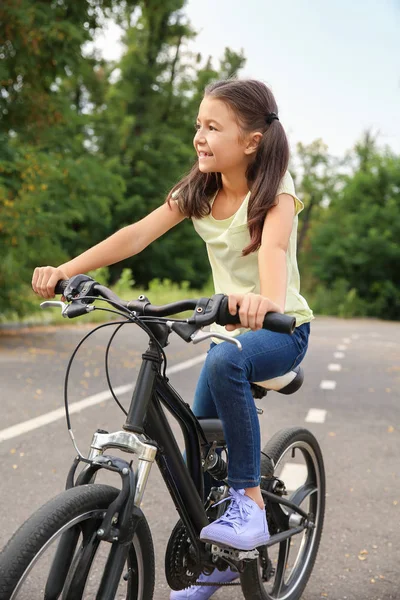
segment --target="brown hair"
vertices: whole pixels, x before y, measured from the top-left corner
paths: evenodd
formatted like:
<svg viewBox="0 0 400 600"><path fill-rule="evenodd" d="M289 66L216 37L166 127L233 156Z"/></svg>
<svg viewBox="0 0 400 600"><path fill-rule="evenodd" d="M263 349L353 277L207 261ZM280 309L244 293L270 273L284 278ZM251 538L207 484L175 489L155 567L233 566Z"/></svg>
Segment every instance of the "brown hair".
<svg viewBox="0 0 400 600"><path fill-rule="evenodd" d="M289 147L284 129L279 120L274 120L268 125L266 119L270 113L278 113L277 104L271 91L265 84L256 80L242 80L231 79L211 83L205 90L205 95L222 100L233 110L237 117L240 126L245 134L252 131L261 131L263 135L253 159L247 168L246 177L251 193L248 206L248 225L251 241L243 251L243 256L255 251L260 247L263 225L267 212L275 203L275 199L279 184L287 169L289 158ZM186 217L203 218L211 213L211 200L222 184L220 173L201 173L197 159L190 172L175 185L168 196L167 201L171 201L172 194L179 194L179 207Z"/></svg>

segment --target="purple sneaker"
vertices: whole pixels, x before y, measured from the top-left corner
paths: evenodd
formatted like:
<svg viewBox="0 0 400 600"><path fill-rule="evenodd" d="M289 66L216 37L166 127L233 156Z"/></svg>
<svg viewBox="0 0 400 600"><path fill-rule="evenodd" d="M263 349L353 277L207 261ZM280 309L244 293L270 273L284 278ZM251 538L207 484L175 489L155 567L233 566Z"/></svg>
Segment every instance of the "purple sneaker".
<svg viewBox="0 0 400 600"><path fill-rule="evenodd" d="M228 497L221 501L231 500L230 504L227 510L221 517L202 529L200 535L200 540L218 545L226 546L242 550L251 550L263 545L270 539L265 510L261 509L250 497L246 496L244 490L236 490L230 488Z"/></svg>
<svg viewBox="0 0 400 600"><path fill-rule="evenodd" d="M211 586L203 586L195 585L183 590L177 591L171 591L170 600L208 600L220 587L219 585ZM226 571L220 571L215 569L212 574L207 576L202 573L198 580L199 582L218 583L226 583L231 582L239 577L239 573L228 568Z"/></svg>

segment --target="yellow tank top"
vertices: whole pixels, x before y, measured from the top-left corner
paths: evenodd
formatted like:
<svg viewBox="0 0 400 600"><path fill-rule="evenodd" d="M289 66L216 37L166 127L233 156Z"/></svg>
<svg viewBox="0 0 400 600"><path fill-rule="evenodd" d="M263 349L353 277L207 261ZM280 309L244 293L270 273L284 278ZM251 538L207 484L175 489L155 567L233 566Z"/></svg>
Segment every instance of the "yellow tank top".
<svg viewBox="0 0 400 600"><path fill-rule="evenodd" d="M197 232L205 242L212 271L215 293L260 293L260 284L258 266L258 252L254 252L247 256L241 256L242 249L250 243L250 237L247 225L247 209L250 196L249 192L236 213L227 219L217 220L211 214L201 219L191 219ZM295 204L295 217L286 256L287 270L287 287L285 313L296 318L296 326L309 322L314 318L313 314L306 301L300 294L300 278L296 258L298 214L304 207L303 203L296 195L292 177L287 171L280 184L277 194L284 193L293 196ZM228 335L235 336L249 330L244 328L229 332L222 326L212 324L211 330ZM220 341L215 338L215 342Z"/></svg>

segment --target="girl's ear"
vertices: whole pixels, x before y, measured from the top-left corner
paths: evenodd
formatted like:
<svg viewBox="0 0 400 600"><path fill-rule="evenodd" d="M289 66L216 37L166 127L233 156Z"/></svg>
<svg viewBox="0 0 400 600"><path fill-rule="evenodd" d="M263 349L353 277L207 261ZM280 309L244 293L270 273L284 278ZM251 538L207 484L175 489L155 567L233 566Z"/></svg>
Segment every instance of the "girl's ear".
<svg viewBox="0 0 400 600"><path fill-rule="evenodd" d="M263 137L263 134L260 132L253 132L255 133L251 133L247 139L247 142L245 146L245 154L249 155L254 153L256 152Z"/></svg>

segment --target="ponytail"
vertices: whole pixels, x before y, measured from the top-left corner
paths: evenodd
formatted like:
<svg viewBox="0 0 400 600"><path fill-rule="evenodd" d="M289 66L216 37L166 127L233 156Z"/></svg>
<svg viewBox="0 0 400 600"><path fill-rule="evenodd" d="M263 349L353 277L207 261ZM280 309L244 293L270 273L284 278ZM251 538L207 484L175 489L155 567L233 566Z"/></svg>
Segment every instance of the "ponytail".
<svg viewBox="0 0 400 600"><path fill-rule="evenodd" d="M246 174L251 192L248 208L248 224L251 241L249 245L243 249L243 255L247 255L257 250L260 246L264 221L268 211L274 204L279 185L287 169L289 160L289 146L285 132L279 120L273 120L267 127L259 144L254 160L249 166Z"/></svg>

